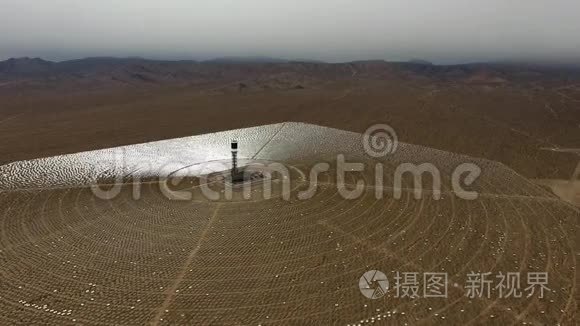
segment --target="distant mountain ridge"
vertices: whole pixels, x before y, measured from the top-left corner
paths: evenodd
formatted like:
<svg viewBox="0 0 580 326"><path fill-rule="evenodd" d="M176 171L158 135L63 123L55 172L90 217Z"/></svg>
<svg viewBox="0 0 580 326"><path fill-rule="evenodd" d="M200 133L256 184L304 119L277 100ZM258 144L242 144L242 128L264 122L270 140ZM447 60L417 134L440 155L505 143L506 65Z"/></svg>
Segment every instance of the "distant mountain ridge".
<svg viewBox="0 0 580 326"><path fill-rule="evenodd" d="M33 58L25 57L23 58L12 58L5 61L0 61L0 73L16 74L21 73L28 73L32 74L47 71L56 63L44 60L40 58Z"/></svg>
<svg viewBox="0 0 580 326"><path fill-rule="evenodd" d="M155 60L140 58L95 57L57 62L25 57L8 59L0 62L0 91L16 87L42 89L47 87L100 88L123 86L135 87L157 85L186 85L220 84L228 91L241 91L275 89L303 89L324 81L356 78L377 79L428 79L476 84L485 84L495 86L511 82L526 82L538 80L580 80L580 69L571 66L504 63L483 63L452 65L435 65L427 61L417 59L406 62L389 62L382 60L371 60L342 63L329 63L305 60L291 60L263 57L228 57L202 61L185 60L181 61Z"/></svg>
<svg viewBox="0 0 580 326"><path fill-rule="evenodd" d="M278 58L269 57L255 56L250 56L246 57L242 56L230 56L226 57L223 57L206 60L201 62L210 63L284 63L289 62L289 60Z"/></svg>

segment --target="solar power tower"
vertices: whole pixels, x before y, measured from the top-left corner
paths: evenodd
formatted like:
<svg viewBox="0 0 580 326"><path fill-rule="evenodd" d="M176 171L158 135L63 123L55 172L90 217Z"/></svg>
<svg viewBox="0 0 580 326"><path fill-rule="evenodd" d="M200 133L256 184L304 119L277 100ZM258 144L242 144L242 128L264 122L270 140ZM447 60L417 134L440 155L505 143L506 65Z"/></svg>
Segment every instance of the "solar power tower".
<svg viewBox="0 0 580 326"><path fill-rule="evenodd" d="M238 148L238 144L236 140L232 140L231 144L232 162L232 167L231 172L232 180L234 180L238 173L237 168L237 158Z"/></svg>

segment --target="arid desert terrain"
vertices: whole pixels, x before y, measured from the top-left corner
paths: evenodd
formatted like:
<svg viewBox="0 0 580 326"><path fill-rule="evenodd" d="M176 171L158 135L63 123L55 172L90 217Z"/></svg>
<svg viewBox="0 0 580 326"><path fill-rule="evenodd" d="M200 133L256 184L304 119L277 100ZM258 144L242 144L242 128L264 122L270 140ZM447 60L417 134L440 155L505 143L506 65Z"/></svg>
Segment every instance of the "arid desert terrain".
<svg viewBox="0 0 580 326"><path fill-rule="evenodd" d="M264 63L202 62L170 62L135 59L96 58L60 63L28 58L0 62L0 235L0 305L2 324L121 325L270 325L279 324L302 325L415 325L574 325L578 319L578 240L580 213L574 197L561 190L576 173L580 157L574 149L580 148L580 71L567 67L490 64L435 66L423 63L358 62L339 64L304 62ZM237 189L232 198L209 199L201 195L202 177L190 176L172 187L193 196L186 201L168 198L160 185L169 180L147 175L135 180L143 165L158 167L177 162L172 170L230 160L230 140L238 140L242 162L280 162L291 168L289 198L283 198L279 177L269 198L259 186L244 200ZM433 198L428 179L421 199L414 196L417 185L404 178L400 199L394 192L392 173L404 162L433 163L442 172L441 198ZM468 273L521 273L522 297L501 298L496 287L488 295L469 296ZM446 273L447 297L428 297L422 288L417 298L401 297L393 288L395 275L406 272L423 274ZM385 160L367 156L361 142L363 131L377 122L392 126L401 142L398 151ZM372 168L380 165L386 183L377 185L374 168L350 175L345 182L350 187L364 179L365 189L357 198L345 199L337 188L336 168L332 164L338 155ZM470 189L478 193L477 200L462 199L450 185L454 168L467 161L478 165L483 173ZM387 294L375 300L362 296L359 281L366 271L381 270L391 282ZM120 174L119 192L109 198L96 196L91 185L102 175ZM546 272L550 277L544 294L527 296L525 274ZM319 162L331 162L329 170L318 176L318 190L308 199L297 195L312 184L308 172ZM128 155L121 172L112 168L114 153ZM211 185L220 194L224 185L216 182Z"/></svg>

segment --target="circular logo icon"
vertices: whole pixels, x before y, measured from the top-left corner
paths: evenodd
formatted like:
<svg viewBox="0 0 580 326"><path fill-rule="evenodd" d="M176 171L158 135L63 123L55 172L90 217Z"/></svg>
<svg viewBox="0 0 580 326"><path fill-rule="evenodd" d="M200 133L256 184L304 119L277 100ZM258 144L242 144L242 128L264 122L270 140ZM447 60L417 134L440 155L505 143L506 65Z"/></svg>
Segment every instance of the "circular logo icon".
<svg viewBox="0 0 580 326"><path fill-rule="evenodd" d="M370 299L378 299L384 296L388 290L389 284L386 276L383 272L376 270L370 270L363 274L359 281L359 288L362 294L366 297Z"/></svg>
<svg viewBox="0 0 580 326"><path fill-rule="evenodd" d="M375 158L384 157L390 154L394 154L396 152L398 145L398 136L393 128L385 124L376 124L367 129L363 136L363 145L367 154Z"/></svg>

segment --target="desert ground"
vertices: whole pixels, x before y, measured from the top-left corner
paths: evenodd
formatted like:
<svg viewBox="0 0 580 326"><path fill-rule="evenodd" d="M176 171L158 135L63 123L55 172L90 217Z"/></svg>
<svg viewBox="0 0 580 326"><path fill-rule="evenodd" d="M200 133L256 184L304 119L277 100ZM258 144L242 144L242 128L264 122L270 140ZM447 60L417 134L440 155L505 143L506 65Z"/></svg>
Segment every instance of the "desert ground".
<svg viewBox="0 0 580 326"><path fill-rule="evenodd" d="M535 180L536 183L547 186L552 190L552 192L562 199L573 204L573 205L580 206L580 182L576 181L543 179L538 179L540 180Z"/></svg>
<svg viewBox="0 0 580 326"><path fill-rule="evenodd" d="M546 151L541 148L580 148L579 82L572 78L509 80L505 73L467 70L467 75L443 80L421 69L386 66L382 63L355 63L341 67L319 66L303 72L304 64L293 67L244 68L252 78L219 80L175 85L168 82L151 85L152 76L103 82L90 78L92 84L80 86L59 76L51 82L25 75L0 87L3 106L0 118L1 154L0 181L0 276L0 318L4 324L122 325L271 325L370 324L423 325L574 325L578 319L578 242L580 214L577 206L560 199L557 193L530 180L568 180L579 162L575 154ZM192 200L170 200L159 188L163 180L150 179L139 183L139 199L135 199L135 183L124 182L118 195L105 199L97 197L82 177L99 157L106 157L116 145L151 163L157 157L195 163L229 158L228 145L234 134L240 142L245 160L272 160L306 172L319 161L330 162L340 152L352 161L376 164L361 148L359 135L375 122L391 124L404 144L384 165L385 185L377 185L367 172L356 175L367 184L361 196L347 200L339 194L333 168L319 177L319 188L313 197L302 201L296 195L309 185L303 174L292 173L291 199L282 198L277 187L268 199L258 187L248 200L206 199L198 193L202 181L192 177L174 187L192 194ZM520 272L523 291L528 273L547 272L550 278L544 295L500 298L496 288L488 296L468 297L467 274ZM441 168L444 187L439 201L428 194L416 200L413 185L406 179L402 198L395 198L389 176L401 162L432 162ZM447 298L397 298L393 283L396 272L447 273ZM460 199L448 186L452 168L467 160L482 166L482 177L473 186L480 196L475 200ZM372 301L361 294L359 279L370 269L384 272L392 284L385 296ZM247 129L207 135L212 132L264 125L259 133ZM137 169L131 165L122 172L124 181ZM229 67L213 67L228 76ZM367 73L385 70L384 76ZM377 187L385 196L376 199ZM347 184L356 184L352 175Z"/></svg>
<svg viewBox="0 0 580 326"><path fill-rule="evenodd" d="M110 59L87 59L62 63L63 67L50 69L32 59L20 59L0 66L0 154L0 162L6 163L19 160L132 144L287 121L304 122L363 133L371 124L386 123L394 127L401 141L502 162L529 178L569 179L578 163L577 155L543 150L543 148L580 148L580 70L526 66L465 65L443 67L412 64L397 64L380 61L328 64L301 63L265 64L166 63L153 61Z"/></svg>
<svg viewBox="0 0 580 326"><path fill-rule="evenodd" d="M578 212L551 199L537 200L526 198L483 198L475 202L458 201L451 195L438 202L430 198L416 201L408 191L402 200L376 200L370 192L354 202L342 199L332 187L326 186L308 202L278 200L243 202L176 202L165 199L154 186L146 190L138 203L132 199L130 187L125 187L120 195L111 201L96 200L89 189L43 191L21 194L1 194L2 206L12 208L4 212L2 246L2 319L4 324L34 324L40 321L62 324L141 324L164 325L213 324L368 324L374 318L377 324L491 324L572 325L577 318L576 247ZM449 294L447 299L425 298L413 299L388 296L381 300L370 300L362 296L357 286L362 273L372 269L383 270L392 281L394 272L449 272ZM497 297L468 299L464 288L467 273L472 271L511 272L548 271L550 291L543 297L501 299Z"/></svg>

